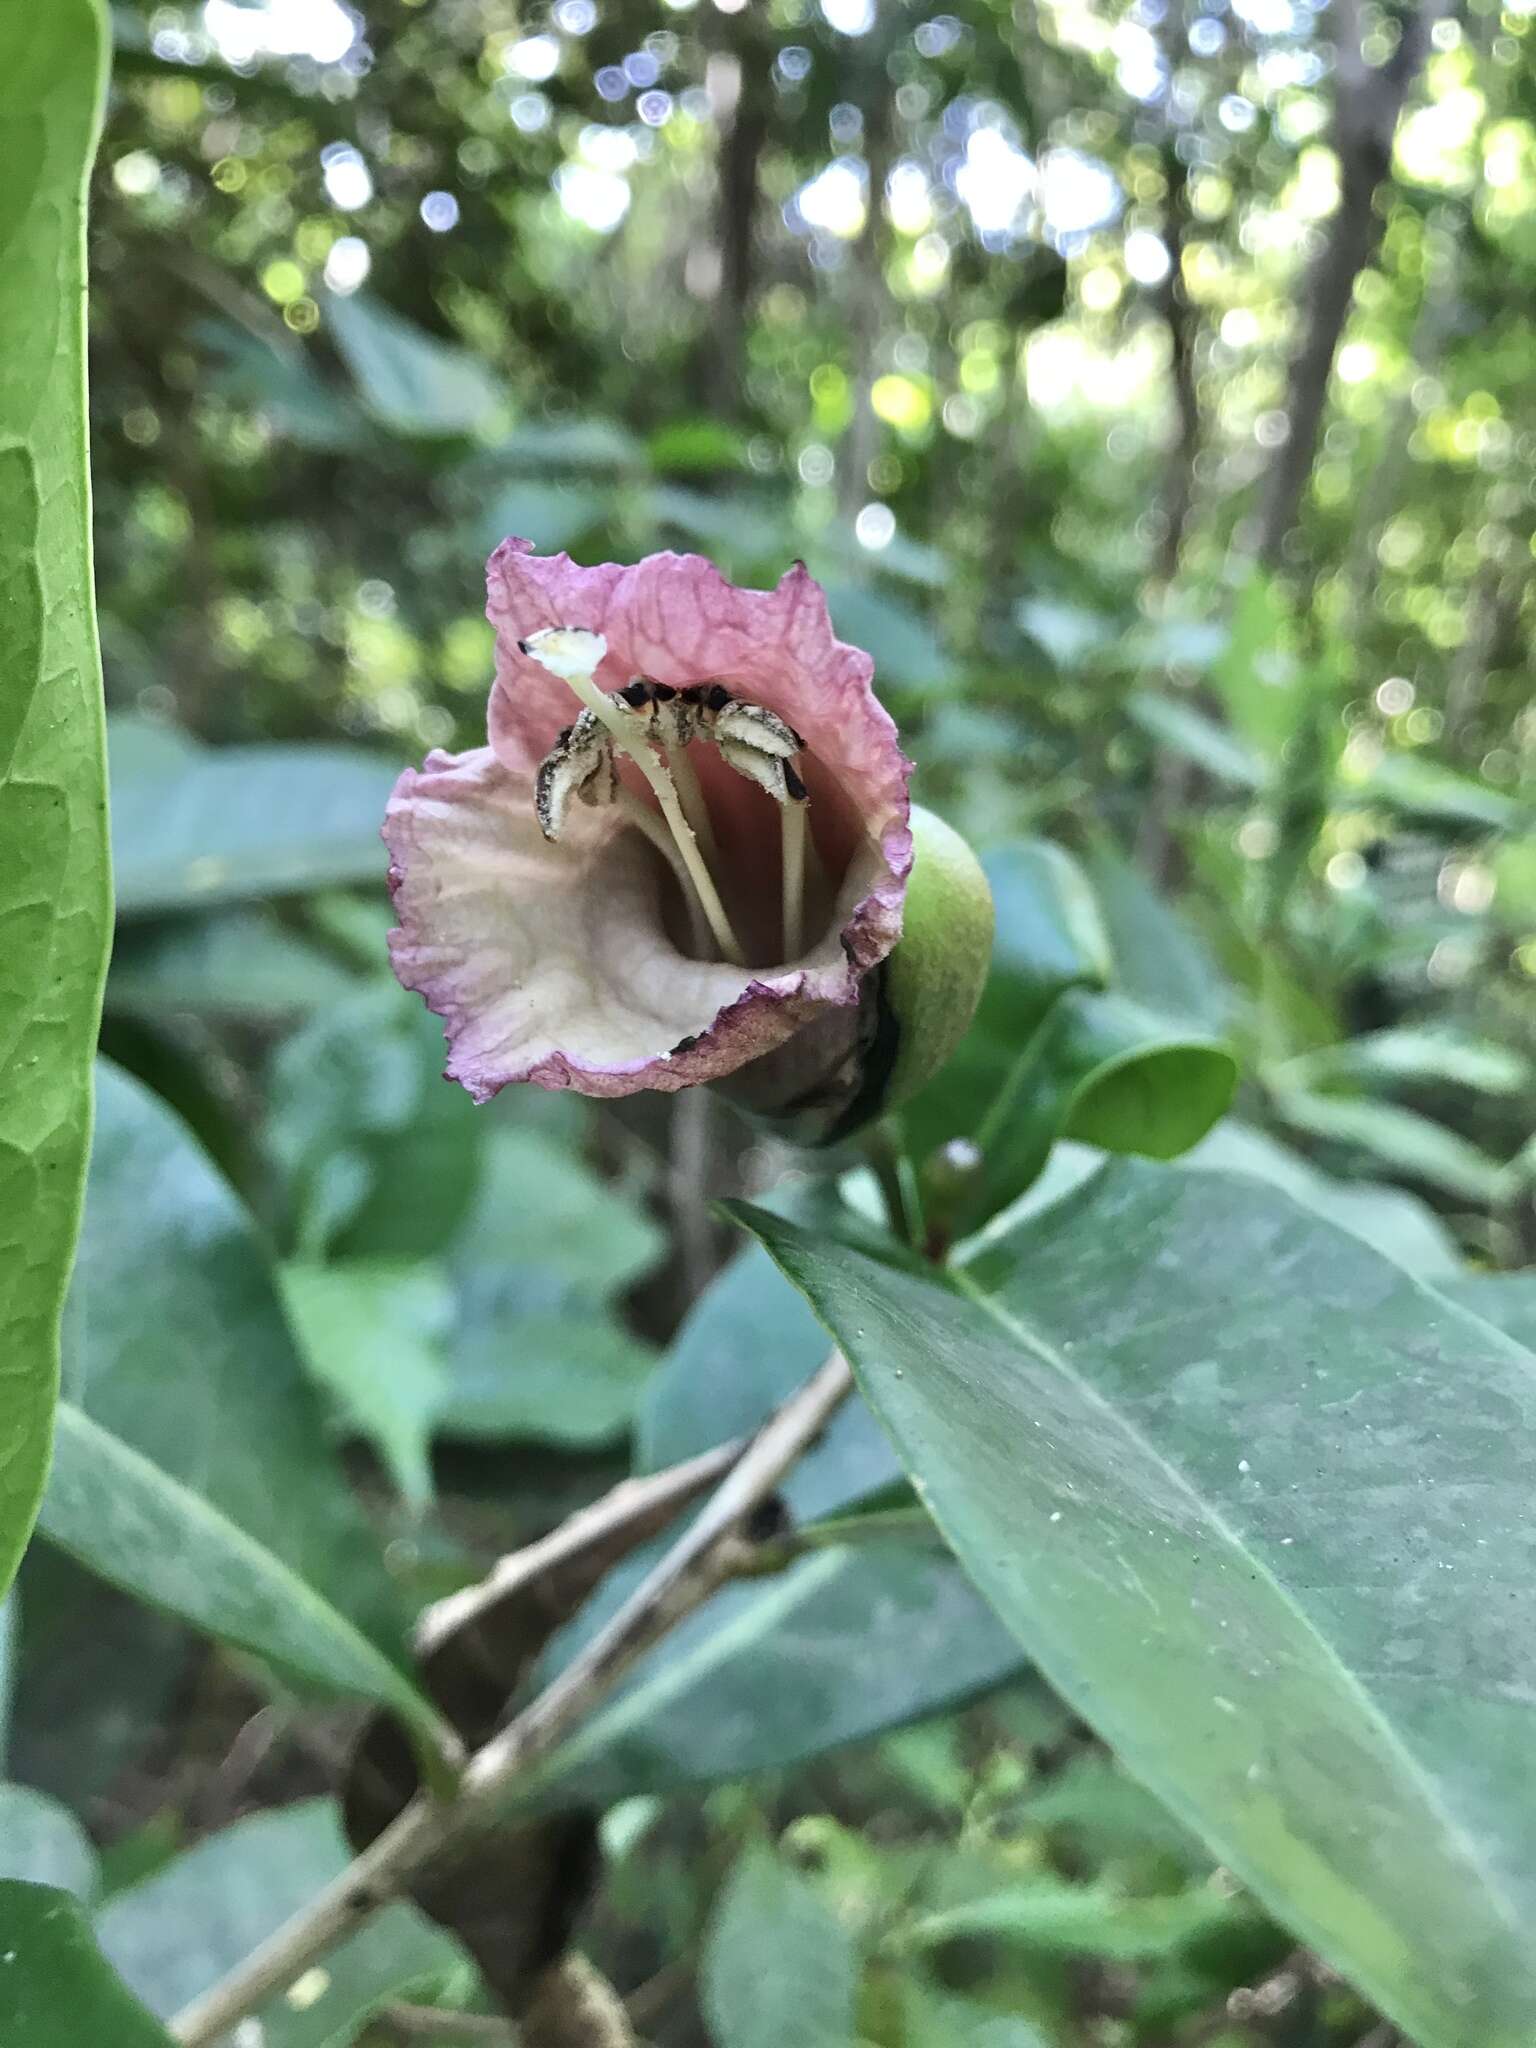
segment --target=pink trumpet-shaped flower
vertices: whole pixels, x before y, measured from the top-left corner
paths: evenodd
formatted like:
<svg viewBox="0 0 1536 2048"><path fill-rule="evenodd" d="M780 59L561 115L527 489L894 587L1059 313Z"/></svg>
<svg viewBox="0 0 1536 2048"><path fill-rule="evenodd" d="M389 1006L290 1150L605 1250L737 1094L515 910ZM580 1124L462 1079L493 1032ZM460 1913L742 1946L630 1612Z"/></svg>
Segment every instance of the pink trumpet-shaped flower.
<svg viewBox="0 0 1536 2048"><path fill-rule="evenodd" d="M898 939L911 852L905 761L892 722L873 696L871 658L834 638L822 589L799 564L768 593L734 587L704 558L661 553L633 565L586 568L509 539L488 563L488 612L498 638L487 747L456 756L437 752L398 781L383 824L399 927L390 937L395 974L445 1020L449 1074L481 1102L514 1080L608 1097L719 1080L778 1048L836 1012L856 1014L864 978ZM564 747L579 710L570 685L537 660L538 635L559 627L602 637L607 649L593 680L606 700L641 678L669 693L707 684L787 744L798 742L787 787L800 797L808 843L784 882L788 827L777 753L747 754L701 723L680 766L661 740L640 760L622 752L563 809L557 839L546 838L536 806L540 763ZM711 938L660 823L654 779L639 770L668 762L691 779L697 836L743 964L734 964ZM804 860L803 904L791 911L788 897ZM642 749L648 713L628 712ZM785 958L784 935L799 930L793 958Z"/></svg>

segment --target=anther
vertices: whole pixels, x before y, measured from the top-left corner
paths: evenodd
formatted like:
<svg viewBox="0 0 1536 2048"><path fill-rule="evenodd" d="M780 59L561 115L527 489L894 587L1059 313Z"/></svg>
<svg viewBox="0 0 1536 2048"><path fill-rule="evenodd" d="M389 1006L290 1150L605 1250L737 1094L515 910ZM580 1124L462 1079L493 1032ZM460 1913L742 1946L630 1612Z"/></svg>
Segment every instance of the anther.
<svg viewBox="0 0 1536 2048"><path fill-rule="evenodd" d="M637 745L630 714L640 706L620 703L599 690L593 677L608 651L604 636L579 628L548 628L519 642L519 649L569 685L597 726L606 729L609 766L615 749L630 757L649 785L671 837L670 844L690 883L690 899L706 921L722 956L739 966L746 960L728 919L693 826L685 812L677 784L656 751L662 735L647 730ZM578 719L569 748L559 746L540 770L535 802L542 802L540 825L548 814L556 836L563 822L570 795L603 770L603 759L594 757L581 773L566 768L566 758L579 735L584 720ZM657 835L662 830L650 814L619 785L616 768L612 768L613 789L596 786L592 801L618 801L630 813L640 812ZM642 703L649 701L650 679L636 679L647 691Z"/></svg>

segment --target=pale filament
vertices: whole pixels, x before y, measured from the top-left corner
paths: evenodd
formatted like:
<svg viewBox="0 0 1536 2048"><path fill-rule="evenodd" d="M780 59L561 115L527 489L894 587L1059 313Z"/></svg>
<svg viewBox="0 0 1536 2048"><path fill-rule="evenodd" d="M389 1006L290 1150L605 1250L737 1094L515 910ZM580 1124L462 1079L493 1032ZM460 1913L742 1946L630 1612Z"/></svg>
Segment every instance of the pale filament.
<svg viewBox="0 0 1536 2048"><path fill-rule="evenodd" d="M698 774L685 752L691 728L684 726L671 746L653 724L636 718L637 697L626 704L598 689L594 675L607 650L602 636L578 628L550 628L521 643L522 650L563 681L605 729L615 749L639 768L657 801L660 817L621 785L613 797L628 822L634 824L666 860L688 903L696 952L702 953L706 926L722 956L738 966L746 961L710 870L719 866L719 848ZM738 728L722 751L730 764L769 791L779 804L781 827L781 906L783 958L798 959L804 940L804 903L808 863L815 864L815 850L807 826L805 788L786 758L801 742L774 714L737 700L733 707L722 688L715 693ZM744 736L739 729L744 723L769 737Z"/></svg>

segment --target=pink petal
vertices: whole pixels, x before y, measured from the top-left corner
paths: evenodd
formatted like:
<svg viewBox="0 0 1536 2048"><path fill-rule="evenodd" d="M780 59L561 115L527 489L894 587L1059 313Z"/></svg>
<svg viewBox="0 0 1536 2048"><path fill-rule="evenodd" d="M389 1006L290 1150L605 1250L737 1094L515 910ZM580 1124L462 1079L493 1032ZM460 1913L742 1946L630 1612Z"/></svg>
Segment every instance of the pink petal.
<svg viewBox="0 0 1536 2048"><path fill-rule="evenodd" d="M628 567L580 568L566 554L538 557L525 540L507 540L488 565L488 614L497 631L497 671L489 715L491 745L510 768L541 758L572 714L570 692L518 649L517 642L542 627L561 623L603 632L610 648L596 680L610 692L640 674L679 687L715 679L779 713L807 743L814 829L823 854L841 869L866 835L880 847L885 867L847 936L865 966L883 957L899 932L901 899L911 859L907 787L912 765L901 754L895 726L874 696L872 659L835 638L822 588L799 563L770 592L739 588L701 556L661 553Z"/></svg>
<svg viewBox="0 0 1536 2048"><path fill-rule="evenodd" d="M488 748L456 757L434 751L422 770L403 773L387 809L384 830L399 928L390 935L394 971L445 1020L449 1073L482 1102L513 1080L610 1097L719 1079L779 1044L830 1006L857 1003L863 966L884 955L899 928L901 889L873 841L854 855L825 936L793 966L761 973L683 957L663 928L658 864L644 843L612 812L575 807L567 833L556 846L545 843L534 819L531 774L505 767Z"/></svg>

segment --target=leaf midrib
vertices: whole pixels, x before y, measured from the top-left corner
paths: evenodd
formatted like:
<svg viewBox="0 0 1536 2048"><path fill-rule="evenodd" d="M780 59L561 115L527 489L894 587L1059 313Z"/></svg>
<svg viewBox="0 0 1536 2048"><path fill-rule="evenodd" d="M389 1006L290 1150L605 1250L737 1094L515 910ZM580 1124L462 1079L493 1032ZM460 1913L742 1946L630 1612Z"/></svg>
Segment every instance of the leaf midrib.
<svg viewBox="0 0 1536 2048"><path fill-rule="evenodd" d="M1495 1874L1485 1863L1463 1822L1446 1805L1436 1780L1429 1775L1327 1635L1274 1574L1263 1554L1247 1545L1219 1507L1212 1505L1177 1464L1041 1335L1006 1308L965 1271L949 1274L956 1291L985 1313L1023 1347L1067 1381L1089 1405L1100 1411L1119 1432L1131 1439L1181 1496L1190 1502L1214 1533L1250 1566L1318 1648L1347 1695L1357 1700L1373 1731L1380 1735L1387 1753L1400 1762L1421 1803L1440 1824L1447 1844L1482 1884L1508 1931L1521 1940L1529 1932L1516 1902L1507 1898ZM927 1503L942 1527L945 1520L929 1497Z"/></svg>

